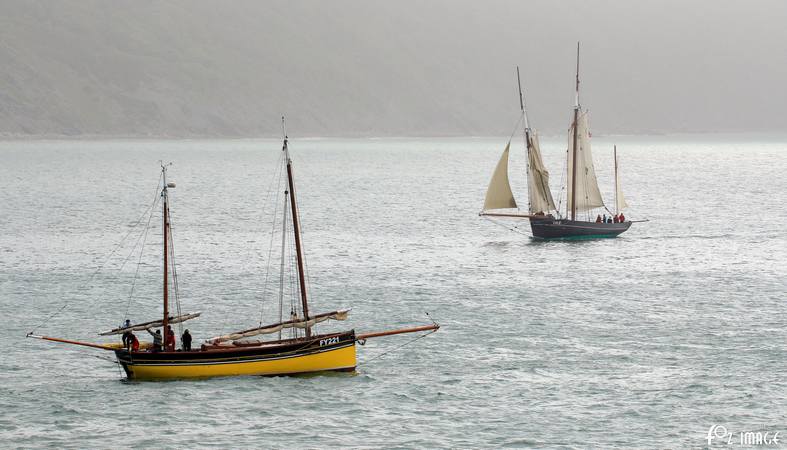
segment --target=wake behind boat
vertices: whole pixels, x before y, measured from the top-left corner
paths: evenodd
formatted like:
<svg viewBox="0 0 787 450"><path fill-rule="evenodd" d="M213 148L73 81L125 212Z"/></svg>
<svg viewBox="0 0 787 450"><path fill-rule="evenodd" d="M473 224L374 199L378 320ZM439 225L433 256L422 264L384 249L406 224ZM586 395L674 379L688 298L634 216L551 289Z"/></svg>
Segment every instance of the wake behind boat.
<svg viewBox="0 0 787 450"><path fill-rule="evenodd" d="M163 319L134 324L127 320L123 326L99 333L103 336L123 335L123 345L83 342L28 333L28 337L112 351L129 379L153 380L245 375L284 375L324 371L354 371L357 365L356 343L365 343L366 339L397 334L420 332L436 332L440 326L434 322L427 325L377 332L358 334L353 330L323 334L312 334L312 328L317 324L331 320L342 321L347 319L349 308L320 314L310 313L304 256L292 164L289 153L287 136L284 132L283 156L280 160L286 171L286 182L280 207L274 210L282 213L279 222L274 215L272 226L281 229L281 253L279 285L279 321L206 339L198 348L192 349L190 333L181 329L184 322L199 317L202 313L182 314L174 262L169 192L176 184L167 181L167 166L162 163L162 168L159 200L162 206L163 254ZM154 336L154 342L141 345L133 331L146 331ZM176 349L173 325L180 325L181 349ZM292 273L290 279L286 280L286 269L293 266L297 267L297 275ZM277 335L273 340L257 340L252 338L267 335ZM171 299L173 292L177 314L171 314ZM160 327L164 330L163 335L149 331ZM289 309L289 320L283 320L285 307ZM285 297L288 292L290 303L286 304ZM284 117L281 124L284 131Z"/></svg>
<svg viewBox="0 0 787 450"><path fill-rule="evenodd" d="M488 187L483 210L479 215L489 217L528 218L534 239L574 239L615 237L629 229L632 223L621 212L627 205L619 184L616 147L615 152L615 174L616 204L614 218L605 205L598 186L591 151L587 111L582 111L579 102L579 43L577 50L576 92L573 118L569 132L569 143L567 152L566 203L566 213L561 215L560 208L556 207L549 185L549 174L542 160L538 136L530 127L521 87L519 72L517 67L521 115L520 123L524 121L524 139L527 156L528 209L526 214L521 213L512 192L508 177L509 140L494 172ZM611 217L606 218L607 211ZM516 211L509 210L517 207Z"/></svg>

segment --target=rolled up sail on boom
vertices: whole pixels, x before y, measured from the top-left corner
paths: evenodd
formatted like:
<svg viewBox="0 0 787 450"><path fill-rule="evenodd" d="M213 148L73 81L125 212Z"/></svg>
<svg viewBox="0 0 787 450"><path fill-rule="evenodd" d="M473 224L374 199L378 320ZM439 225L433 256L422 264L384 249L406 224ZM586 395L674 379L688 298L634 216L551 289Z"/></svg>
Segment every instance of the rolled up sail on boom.
<svg viewBox="0 0 787 450"><path fill-rule="evenodd" d="M116 335L125 333L127 331L141 331L147 329L159 327L163 326L163 320L156 320L132 325L128 327L121 327L99 333L100 336ZM171 316L167 319L169 324L176 324L199 317L202 313L200 312L190 314L186 314L178 316Z"/></svg>
<svg viewBox="0 0 787 450"><path fill-rule="evenodd" d="M214 337L207 340L207 342L214 344L227 341L237 340L258 335L275 333L288 328L296 328L303 329L307 327L311 328L315 324L329 320L338 320L342 321L347 319L350 309L345 309L326 313L318 314L310 317L308 321L300 319L262 326L233 333Z"/></svg>

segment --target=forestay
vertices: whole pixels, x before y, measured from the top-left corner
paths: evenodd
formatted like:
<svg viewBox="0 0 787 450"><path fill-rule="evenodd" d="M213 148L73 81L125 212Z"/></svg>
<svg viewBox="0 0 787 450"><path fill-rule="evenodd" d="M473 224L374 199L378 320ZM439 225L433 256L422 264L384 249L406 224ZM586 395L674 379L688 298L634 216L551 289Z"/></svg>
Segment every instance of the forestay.
<svg viewBox="0 0 787 450"><path fill-rule="evenodd" d="M530 213L544 212L551 211L556 209L549 185L549 174L543 162L540 150L540 146L537 133L533 132L529 135L529 170L528 185L530 209Z"/></svg>
<svg viewBox="0 0 787 450"><path fill-rule="evenodd" d="M605 206L599 189L592 158L587 111L580 113L577 126L578 130L577 166L576 179L576 211L586 211ZM571 174L573 169L573 157L572 150L574 138L574 127L572 127L569 136L568 168L567 185L567 203L568 211L573 210L572 198L575 198L572 194L574 188Z"/></svg>
<svg viewBox="0 0 787 450"><path fill-rule="evenodd" d="M265 334L270 334L278 332L284 329L293 328L303 329L308 327L310 328L316 324L330 319L342 321L347 319L349 309L340 310L316 315L311 317L308 321L302 320L294 320L273 324L263 326L211 338L205 341L212 344L217 344L221 342L235 340Z"/></svg>
<svg viewBox="0 0 787 450"><path fill-rule="evenodd" d="M488 187L484 204L484 210L508 208L516 208L517 206L510 185L508 175L508 165L510 142L509 140L504 151L496 167Z"/></svg>

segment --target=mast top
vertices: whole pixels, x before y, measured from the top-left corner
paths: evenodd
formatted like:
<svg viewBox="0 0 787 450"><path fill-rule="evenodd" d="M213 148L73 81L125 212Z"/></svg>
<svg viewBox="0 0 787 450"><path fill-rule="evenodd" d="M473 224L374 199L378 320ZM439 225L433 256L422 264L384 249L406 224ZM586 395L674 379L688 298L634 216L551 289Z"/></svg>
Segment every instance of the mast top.
<svg viewBox="0 0 787 450"><path fill-rule="evenodd" d="M520 109L524 116L524 122L525 130L529 130L529 123L525 106L524 107L523 91L522 93L520 74L519 66L517 66L517 77L519 93Z"/></svg>
<svg viewBox="0 0 787 450"><path fill-rule="evenodd" d="M577 48L576 69L576 74L575 97L575 109L579 109L579 101L578 97L579 93L579 86L580 82L579 77L579 57L580 43L578 40L577 44Z"/></svg>
<svg viewBox="0 0 787 450"><path fill-rule="evenodd" d="M285 115L281 117L282 123L282 128L283 144L282 151L288 152L287 153L287 157L289 162L288 145L288 137L286 131Z"/></svg>

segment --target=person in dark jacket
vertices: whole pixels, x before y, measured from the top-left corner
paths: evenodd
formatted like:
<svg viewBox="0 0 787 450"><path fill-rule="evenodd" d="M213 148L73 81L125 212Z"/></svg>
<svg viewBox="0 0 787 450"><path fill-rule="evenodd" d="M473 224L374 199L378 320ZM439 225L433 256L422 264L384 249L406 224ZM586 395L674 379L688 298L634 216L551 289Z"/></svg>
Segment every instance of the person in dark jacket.
<svg viewBox="0 0 787 450"><path fill-rule="evenodd" d="M182 337L182 347L184 351L191 351L192 335L191 337L190 333L188 329L186 329L183 334Z"/></svg>
<svg viewBox="0 0 787 450"><path fill-rule="evenodd" d="M123 333L122 338L123 347L127 350L129 350L131 346L133 333L129 330L128 330Z"/></svg>

